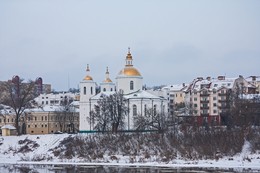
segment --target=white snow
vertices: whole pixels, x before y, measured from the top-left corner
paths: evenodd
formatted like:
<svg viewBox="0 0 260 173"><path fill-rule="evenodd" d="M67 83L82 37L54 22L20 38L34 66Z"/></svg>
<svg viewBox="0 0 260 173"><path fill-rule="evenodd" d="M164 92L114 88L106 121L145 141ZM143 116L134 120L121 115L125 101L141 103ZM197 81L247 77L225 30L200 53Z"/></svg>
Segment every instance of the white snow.
<svg viewBox="0 0 260 173"><path fill-rule="evenodd" d="M15 127L9 124L2 126L1 129L8 129L12 130L17 129Z"/></svg>
<svg viewBox="0 0 260 173"><path fill-rule="evenodd" d="M218 160L186 160L180 159L173 160L168 163L156 162L156 158L151 158L149 162L141 163L135 162L131 164L129 156L122 156L118 155L117 158L120 158L120 160L112 160L110 156L105 157L108 162L86 162L82 159L78 158L74 158L70 160L61 160L55 157L49 149L56 147L60 141L69 136L69 134L51 134L47 135L34 135L12 136L4 136L0 137L0 163L8 164L66 164L89 165L105 165L144 166L151 166L174 167L207 167L230 168L234 168L241 169L248 168L255 169L260 171L260 151L257 151L256 154L251 154L251 150L250 143L246 140L241 153L235 156L231 157L225 157ZM19 149L24 144L18 144L18 141L26 139L36 141L40 146L31 152L25 153L16 153L15 151ZM30 161L34 158L43 156L48 157L53 157L52 161ZM90 134L77 134L80 135L92 135ZM138 157L133 159L138 160Z"/></svg>

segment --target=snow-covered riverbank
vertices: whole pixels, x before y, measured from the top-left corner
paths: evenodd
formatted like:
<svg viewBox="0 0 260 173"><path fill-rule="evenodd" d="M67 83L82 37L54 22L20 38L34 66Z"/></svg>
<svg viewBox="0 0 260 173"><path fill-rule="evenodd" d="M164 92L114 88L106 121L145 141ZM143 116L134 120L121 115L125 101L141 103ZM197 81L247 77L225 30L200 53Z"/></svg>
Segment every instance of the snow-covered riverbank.
<svg viewBox="0 0 260 173"><path fill-rule="evenodd" d="M88 161L84 158L76 157L69 159L64 158L62 159L55 155L51 149L57 148L62 140L68 137L79 136L83 135L76 135L60 134L58 135L28 135L18 136L0 137L0 163L21 164L66 164L89 165L106 165L145 166L151 166L174 167L208 167L231 168L248 168L255 169L260 171L260 151L256 151L253 155L250 150L250 144L246 142L243 147L242 152L231 157L224 157L217 159L206 159L190 160L183 158L177 156L176 158L169 161L163 162L163 161L151 156L150 158L142 161L140 156L136 156L133 161L133 156L123 155L115 155L111 156L109 153L105 153L102 157L102 159L98 159L90 161Z"/></svg>

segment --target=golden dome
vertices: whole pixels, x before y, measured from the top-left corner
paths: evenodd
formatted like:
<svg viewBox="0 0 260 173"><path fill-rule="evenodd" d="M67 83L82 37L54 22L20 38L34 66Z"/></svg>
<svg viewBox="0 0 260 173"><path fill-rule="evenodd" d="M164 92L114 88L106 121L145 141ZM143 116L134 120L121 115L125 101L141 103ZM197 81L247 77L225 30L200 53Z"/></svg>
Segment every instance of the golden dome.
<svg viewBox="0 0 260 173"><path fill-rule="evenodd" d="M92 80L94 79L90 76L88 75L82 80Z"/></svg>
<svg viewBox="0 0 260 173"><path fill-rule="evenodd" d="M106 74L105 72L106 76L106 77L104 81L102 82L107 83L111 83L113 81L109 78L109 74L108 67L106 69Z"/></svg>
<svg viewBox="0 0 260 173"><path fill-rule="evenodd" d="M140 72L135 68L133 67L126 67L120 71L119 74L119 75L132 76L141 76Z"/></svg>
<svg viewBox="0 0 260 173"><path fill-rule="evenodd" d="M93 80L93 78L89 75L88 75L82 80ZM87 69L86 70L87 74L90 72L89 65L88 63L87 65Z"/></svg>
<svg viewBox="0 0 260 173"><path fill-rule="evenodd" d="M109 78L108 78L104 80L104 83L109 83L113 81Z"/></svg>

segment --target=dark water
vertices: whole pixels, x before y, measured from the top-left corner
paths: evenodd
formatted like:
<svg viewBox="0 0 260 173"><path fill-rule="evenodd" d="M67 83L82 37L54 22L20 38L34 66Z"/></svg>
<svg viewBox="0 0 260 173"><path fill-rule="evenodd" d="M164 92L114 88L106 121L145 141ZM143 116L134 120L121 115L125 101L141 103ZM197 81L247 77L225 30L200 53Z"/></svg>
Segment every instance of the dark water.
<svg viewBox="0 0 260 173"><path fill-rule="evenodd" d="M19 164L19 165L8 164L6 165L0 165L0 173L224 173L247 172L256 172L260 173L260 170L244 169L237 170L232 168L233 169L228 169L206 168L179 168L157 167L150 167L122 166L94 166L73 165L23 165Z"/></svg>

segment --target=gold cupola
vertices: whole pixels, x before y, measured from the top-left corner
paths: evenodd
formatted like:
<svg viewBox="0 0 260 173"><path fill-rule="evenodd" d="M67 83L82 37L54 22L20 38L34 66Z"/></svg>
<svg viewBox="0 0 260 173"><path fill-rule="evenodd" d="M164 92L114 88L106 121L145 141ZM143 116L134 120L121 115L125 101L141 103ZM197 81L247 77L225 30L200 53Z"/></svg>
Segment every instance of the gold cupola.
<svg viewBox="0 0 260 173"><path fill-rule="evenodd" d="M122 76L141 76L140 72L135 68L134 68L132 63L133 59L130 51L130 48L128 48L128 52L126 58L126 63L125 68L120 71L118 75L120 76L124 75Z"/></svg>
<svg viewBox="0 0 260 173"><path fill-rule="evenodd" d="M106 76L106 77L104 81L102 82L107 83L112 83L112 81L109 77L109 75L108 66L106 69L106 74L105 72Z"/></svg>
<svg viewBox="0 0 260 173"><path fill-rule="evenodd" d="M87 64L87 70L86 68L87 76L82 80L92 81L94 79L88 74L90 73L89 64Z"/></svg>

